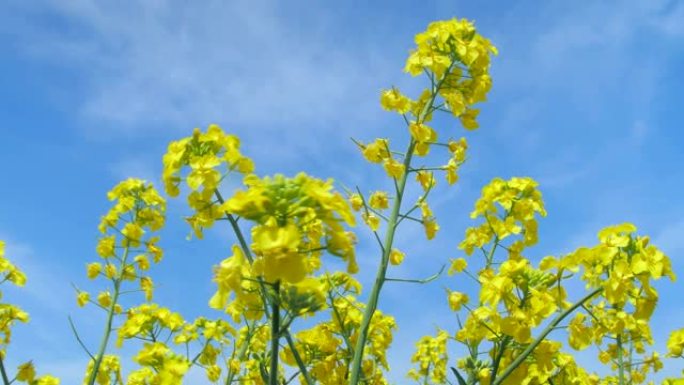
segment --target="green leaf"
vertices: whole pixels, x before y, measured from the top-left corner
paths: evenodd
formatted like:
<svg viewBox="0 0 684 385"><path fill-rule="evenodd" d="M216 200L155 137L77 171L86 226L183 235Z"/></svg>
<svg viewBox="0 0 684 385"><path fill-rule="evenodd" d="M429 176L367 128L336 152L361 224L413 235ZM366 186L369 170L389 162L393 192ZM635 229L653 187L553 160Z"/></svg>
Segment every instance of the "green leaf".
<svg viewBox="0 0 684 385"><path fill-rule="evenodd" d="M450 367L450 368L457 378L459 385L467 385L466 381L465 380L457 370L456 368L452 367Z"/></svg>

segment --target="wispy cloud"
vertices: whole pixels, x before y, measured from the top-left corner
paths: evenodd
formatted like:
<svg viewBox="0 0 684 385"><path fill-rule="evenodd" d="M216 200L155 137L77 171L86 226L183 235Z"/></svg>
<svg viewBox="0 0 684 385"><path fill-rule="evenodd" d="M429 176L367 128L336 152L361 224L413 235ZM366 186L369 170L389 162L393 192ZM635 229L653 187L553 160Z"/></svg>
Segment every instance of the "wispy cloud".
<svg viewBox="0 0 684 385"><path fill-rule="evenodd" d="M499 36L504 64L499 67L496 79L511 93L519 93L534 101L532 108L519 108L530 103L525 99L513 98L505 108L508 112L502 122L518 127L518 132L528 131L524 117L536 110L552 108L557 112L553 124L559 125L558 117L576 113L588 123L595 122L605 114L607 104L618 102L631 109L623 113L648 125L657 86L668 69L670 57L682 47L673 45L682 29L674 26L673 19L681 10L681 3L667 1L626 1L618 7L611 3L601 2L588 3L583 6L561 2L546 2L537 12L549 16L529 21L533 24L525 26L522 33ZM529 9L515 8L508 17L524 18ZM546 143L553 138L554 127L544 127L545 137L541 142ZM576 127L576 135L596 135L595 131L584 127ZM543 122L543 116L549 117L551 111L547 111L533 126ZM622 127L628 136L631 127ZM564 108L558 109L557 103L565 103ZM606 132L613 132L615 128L606 127ZM563 135L556 138L567 138Z"/></svg>
<svg viewBox="0 0 684 385"><path fill-rule="evenodd" d="M86 124L90 131L112 130L131 135L144 132L184 128L215 121L229 125L259 127L259 136L276 135L279 139L288 138L280 132L287 127L307 126L315 136L335 134L336 129L320 123L343 117L353 110L357 120L372 117L378 88L387 77L386 59L381 54L361 45L352 50L342 48L332 36L320 33L329 17L323 9L316 10L320 17L303 24L293 23L278 3L269 0L225 2L215 1L183 7L174 2L154 1L128 5L81 0L73 2L48 1L50 11L69 25L71 29L47 28L32 31L27 50L48 60L54 60L81 73L87 92L79 111ZM20 11L30 14L34 11L28 7L16 6ZM306 140L304 134L296 140Z"/></svg>

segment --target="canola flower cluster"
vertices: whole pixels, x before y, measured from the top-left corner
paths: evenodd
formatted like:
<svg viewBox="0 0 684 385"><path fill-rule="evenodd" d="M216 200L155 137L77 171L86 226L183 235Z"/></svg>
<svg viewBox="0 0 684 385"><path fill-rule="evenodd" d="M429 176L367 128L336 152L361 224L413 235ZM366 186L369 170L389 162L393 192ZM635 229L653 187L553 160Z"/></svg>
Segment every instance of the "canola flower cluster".
<svg viewBox="0 0 684 385"><path fill-rule="evenodd" d="M440 178L453 186L467 158L467 138L441 140L433 126L433 114L442 112L458 119L467 132L478 128L476 104L485 101L493 82L488 71L496 48L465 18L433 22L419 35L403 69L413 76L425 75L430 85L413 100L394 87L380 92L381 108L399 114L407 128L405 152L392 148L387 137L357 144L365 160L381 166L393 189L346 191L346 196L336 190L334 180L322 180L306 174L257 176L253 160L241 153L239 138L214 124L170 144L163 158L163 185L168 197L184 194L191 212L185 219L198 240L214 225L226 223L236 238L225 246L231 255L215 265L212 279L217 288L207 304L219 314L215 320L201 316L190 322L179 313L153 302L155 286L149 271L164 258L158 233L166 222L166 201L151 183L134 178L121 182L106 195L113 205L101 219L96 250L99 260L86 265L86 277L107 286L95 295L77 288L77 305L91 305L105 314L102 341L93 351L72 322L75 338L89 358L83 385L174 385L187 383L190 370L202 370L209 383L252 385L287 385L291 383L333 385L387 385L390 368L387 356L398 327L395 318L378 308L382 289L387 284L426 284L435 279L399 279L388 277L391 268L413 257L395 247L394 240L402 224L420 224L428 241L435 238L440 228L428 199ZM600 230L597 244L559 257L548 256L535 263L525 256L538 241L538 219L547 215L541 193L533 178L516 177L507 180L496 178L483 188L470 217L478 222L467 230L458 248L463 255L452 259L448 271L456 288L446 290L448 308L454 312L454 323L418 340L406 378L419 384L498 385L625 385L654 383L647 378L664 367L663 357L684 360L684 328L673 331L666 343L667 352L656 352L650 322L659 298L653 282L662 278L676 279L669 258L628 222ZM32 362L21 364L11 379L4 366L13 325L28 322L28 315L15 305L0 303L0 373L3 384L58 385L60 381L50 375L38 377ZM359 270L355 247L357 214L378 243L379 263L370 291L362 298L362 285L354 276ZM582 368L568 349L581 350L593 347L610 374L599 375ZM0 274L4 281L23 286L26 276L4 257L4 243L0 242ZM124 346L136 353L131 357L137 368L128 370L118 350ZM566 289L575 281L583 282L586 292L579 295ZM224 182L232 178L242 186L227 192ZM664 385L683 385L684 372L680 378L667 378ZM415 180L417 196L409 197L408 181ZM463 280L472 280L477 290L464 289ZM464 355L449 355L455 344ZM438 159L438 165L419 165Z"/></svg>
<svg viewBox="0 0 684 385"><path fill-rule="evenodd" d="M33 362L29 361L19 365L13 378L9 374L4 362L6 360L8 347L12 340L12 330L17 322L25 323L29 322L29 315L18 306L13 304L0 302L0 373L5 384L12 382L24 383L30 385L59 385L59 379L50 375L38 376ZM0 284L7 282L11 283L19 287L23 287L26 283L27 279L26 275L5 256L6 250L6 245L4 241L0 240ZM0 299L3 299L2 292L0 290Z"/></svg>
<svg viewBox="0 0 684 385"><path fill-rule="evenodd" d="M203 237L203 229L211 227L215 221L224 215L224 211L214 199L215 194L220 197L217 189L221 181L231 173L249 174L254 170L254 165L251 159L242 155L240 151L240 139L234 135L226 135L218 125L210 125L206 133L202 133L196 128L192 136L170 143L167 151L163 158L164 168L162 178L167 194L173 198L179 195L181 182L183 178L191 191L187 198L188 204L196 213L186 219L199 239ZM180 174L186 166L190 170L185 178Z"/></svg>
<svg viewBox="0 0 684 385"><path fill-rule="evenodd" d="M647 347L654 344L649 322L659 298L651 281L665 277L675 280L670 260L645 237L636 235L636 227L629 223L604 228L598 233L599 245L589 248L585 247L559 258L551 256L543 258L536 268L522 253L537 242L537 215L547 215L535 182L528 178L516 178L506 181L497 178L484 187L471 218L484 218L482 224L467 229L465 238L458 247L471 256L475 250L482 250L482 268L475 274L468 271L469 263L463 258L453 259L449 273L465 273L479 285L478 301L472 304L467 294L455 291L449 291L448 300L451 309L457 312L467 310L465 321L451 338L466 348L470 356L458 360L457 367L452 368L457 378L465 383L498 384L645 384L649 374L661 370L663 365L658 352L647 352ZM426 337L419 342L413 360L420 365L408 373L414 379L431 378L433 383L444 383L446 355L445 331L439 331L437 337ZM581 350L593 345L599 350L599 362L610 365L615 374L603 377L588 372L576 363L572 355L561 350L564 345L547 337L557 328L566 329L569 348ZM569 301L564 282L580 272L579 279L584 281L588 294L579 300ZM670 336L667 355L674 357L681 356L681 331L676 331ZM566 327L559 326L560 322L573 312L574 316ZM496 258L497 249L505 253L505 258Z"/></svg>

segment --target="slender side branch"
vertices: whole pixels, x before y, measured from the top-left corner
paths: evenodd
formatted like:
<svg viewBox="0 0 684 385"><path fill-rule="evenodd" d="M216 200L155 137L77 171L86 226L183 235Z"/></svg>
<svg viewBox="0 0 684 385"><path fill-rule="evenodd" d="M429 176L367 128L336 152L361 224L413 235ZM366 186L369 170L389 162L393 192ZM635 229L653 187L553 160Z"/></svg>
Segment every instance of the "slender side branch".
<svg viewBox="0 0 684 385"><path fill-rule="evenodd" d="M11 383L6 372L3 360L0 356L0 372L2 376L3 384L6 385L10 385Z"/></svg>
<svg viewBox="0 0 684 385"><path fill-rule="evenodd" d="M274 297L272 301L271 338L270 366L269 381L269 385L278 385L278 356L280 333L280 309L278 300L279 292L279 282L274 283Z"/></svg>
<svg viewBox="0 0 684 385"><path fill-rule="evenodd" d="M72 319L69 315L68 319L71 329L76 339L79 344L88 355L90 358L94 360L95 358L85 345L81 339L77 331Z"/></svg>
<svg viewBox="0 0 684 385"><path fill-rule="evenodd" d="M601 287L591 292L572 306L556 317L542 332L521 354L516 357L501 375L492 382L492 385L499 385L521 364L548 335L562 320L574 311L603 290Z"/></svg>
<svg viewBox="0 0 684 385"><path fill-rule="evenodd" d="M314 382L310 375L302 358L298 351L295 347L294 341L291 335L288 330L285 330L284 336L293 354L293 356L299 368L301 373L304 377L306 384L313 385Z"/></svg>
<svg viewBox="0 0 684 385"><path fill-rule="evenodd" d="M242 361L247 353L250 341L252 337L252 333L248 323L248 331L247 335L243 344L240 348L237 353L237 357L238 361ZM233 371L233 367L229 364L232 360L232 356L228 365L228 373L226 378L225 385L230 385L233 383L233 379L237 373Z"/></svg>
<svg viewBox="0 0 684 385"><path fill-rule="evenodd" d="M445 265L442 265L442 266L438 272L426 278L420 279L410 279L390 278L386 278L385 281L393 282L414 283L423 284L431 282L437 279L443 272L445 268Z"/></svg>

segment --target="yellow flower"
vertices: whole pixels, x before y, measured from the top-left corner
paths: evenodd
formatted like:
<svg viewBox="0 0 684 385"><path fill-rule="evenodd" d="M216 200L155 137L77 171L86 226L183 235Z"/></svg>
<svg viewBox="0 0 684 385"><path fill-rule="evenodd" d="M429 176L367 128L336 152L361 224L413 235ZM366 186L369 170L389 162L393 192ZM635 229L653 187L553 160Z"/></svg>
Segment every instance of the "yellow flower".
<svg viewBox="0 0 684 385"><path fill-rule="evenodd" d="M613 358L611 352L604 350L600 352L598 356L600 362L604 364L608 364Z"/></svg>
<svg viewBox="0 0 684 385"><path fill-rule="evenodd" d="M451 185L457 182L459 178L457 172L458 166L454 159L453 158L448 161L447 165L444 166L444 170L446 171L446 179L448 184Z"/></svg>
<svg viewBox="0 0 684 385"><path fill-rule="evenodd" d="M458 141L450 140L448 143L448 148L451 153L454 160L459 163L465 161L466 151L468 147L466 139L462 137Z"/></svg>
<svg viewBox="0 0 684 385"><path fill-rule="evenodd" d="M426 191L434 187L436 183L433 173L430 171L418 171L416 174L416 179L420 184L424 191Z"/></svg>
<svg viewBox="0 0 684 385"><path fill-rule="evenodd" d="M491 306L497 306L502 297L509 295L514 286L514 284L511 278L507 276L495 275L489 270L484 270L480 275L480 280L482 284L480 295L480 301L485 304L489 304Z"/></svg>
<svg viewBox="0 0 684 385"><path fill-rule="evenodd" d="M163 365L165 359L165 355L171 351L164 343L158 342L154 343L145 343L143 349L133 358L135 362L141 365L154 367L158 367Z"/></svg>
<svg viewBox="0 0 684 385"><path fill-rule="evenodd" d="M29 362L19 365L18 370L16 377L16 380L21 382L32 383L36 376L36 372L33 363L29 361Z"/></svg>
<svg viewBox="0 0 684 385"><path fill-rule="evenodd" d="M444 100L444 108L450 110L453 115L460 118L465 128L472 129L477 127L476 117L478 111L470 108L474 104L485 100L492 84L489 74L490 56L498 52L489 40L478 34L471 22L464 18L432 22L425 31L415 36L416 49L412 51L406 62L405 71L414 76L427 72L434 78L439 79L442 86L436 91ZM421 99L413 104L412 112L417 116L424 112L426 102Z"/></svg>
<svg viewBox="0 0 684 385"><path fill-rule="evenodd" d="M134 260L137 264L139 269L143 271L149 270L150 264L149 260L145 254L140 254L135 257Z"/></svg>
<svg viewBox="0 0 684 385"><path fill-rule="evenodd" d="M99 255L104 258L111 257L115 255L115 240L114 236L109 236L100 238L97 245L96 250Z"/></svg>
<svg viewBox="0 0 684 385"><path fill-rule="evenodd" d="M591 345L592 335L591 328L586 326L584 323L586 317L583 313L578 313L573 320L569 323L568 330L568 342L572 348L578 350L582 350L586 348Z"/></svg>
<svg viewBox="0 0 684 385"><path fill-rule="evenodd" d="M140 280L140 288L145 294L145 298L148 302L152 300L153 293L153 289L154 287L152 279L149 277L141 277Z"/></svg>
<svg viewBox="0 0 684 385"><path fill-rule="evenodd" d="M369 199L369 204L371 208L378 209L387 209L389 206L389 200L387 192L381 191L377 191L372 193Z"/></svg>
<svg viewBox="0 0 684 385"><path fill-rule="evenodd" d="M196 128L192 136L170 143L167 152L163 158L164 171L162 177L167 193L172 196L176 196L180 193L181 172L183 168L189 166L190 170L186 179L188 186L194 191L206 192L210 195L214 193L214 189L218 187L222 175L218 168L224 163L228 172L237 170L239 173L246 174L253 172L254 166L252 160L240 154L240 141L236 136L227 134L216 124L210 124L205 134Z"/></svg>
<svg viewBox="0 0 684 385"><path fill-rule="evenodd" d="M466 111L459 117L462 124L465 128L469 130L473 130L479 127L476 119L479 114L479 109L466 109Z"/></svg>
<svg viewBox="0 0 684 385"><path fill-rule="evenodd" d="M395 111L401 114L405 114L410 110L411 104L410 99L403 95L398 90L393 88L394 89L384 90L381 94L381 99L380 99L382 108L388 111Z"/></svg>
<svg viewBox="0 0 684 385"><path fill-rule="evenodd" d="M463 271L464 271L467 266L467 261L463 258L455 258L457 259L452 259L452 262L448 272L449 275L453 275L455 273L459 273Z"/></svg>
<svg viewBox="0 0 684 385"><path fill-rule="evenodd" d="M301 235L297 226L293 222L281 227L273 223L253 227L252 234L253 243L252 247L256 253L264 253L262 254L276 253L297 250L299 244L301 239Z"/></svg>
<svg viewBox="0 0 684 385"><path fill-rule="evenodd" d="M225 310L229 303L229 297L233 291L240 298L252 299L242 289L249 289L248 285L243 286L243 277L247 278L251 278L251 267L240 247L236 245L232 246L233 255L223 260L219 265L214 268L214 280L217 284L218 290L210 300L209 305L211 308Z"/></svg>
<svg viewBox="0 0 684 385"><path fill-rule="evenodd" d="M117 269L115 265L110 263L109 263L105 265L104 270L105 276L110 279L112 279L116 277L117 273Z"/></svg>
<svg viewBox="0 0 684 385"><path fill-rule="evenodd" d="M79 307L81 307L85 306L88 302L90 298L89 292L81 291L77 293L77 303Z"/></svg>
<svg viewBox="0 0 684 385"><path fill-rule="evenodd" d="M349 198L350 203L353 210L355 211L359 211L363 206L363 198L357 193L353 193Z"/></svg>
<svg viewBox="0 0 684 385"><path fill-rule="evenodd" d="M683 355L684 349L684 328L677 330L672 332L669 337L667 342L668 356L673 357L679 357Z"/></svg>
<svg viewBox="0 0 684 385"><path fill-rule="evenodd" d="M220 172L214 169L217 166L221 164L221 159L212 154L207 154L193 158L189 163L191 170L187 177L188 186L193 190L198 190L200 186L204 186L206 189L211 190L215 189L218 185L220 178Z"/></svg>
<svg viewBox="0 0 684 385"><path fill-rule="evenodd" d="M621 247L626 247L629 243L630 239L629 234L637 231L636 226L630 223L623 223L623 224L607 227L601 230L598 235L599 241L603 244L608 246Z"/></svg>
<svg viewBox="0 0 684 385"><path fill-rule="evenodd" d="M45 375L43 376L42 376L36 380L35 385L59 385L61 381L57 378L49 375Z"/></svg>
<svg viewBox="0 0 684 385"><path fill-rule="evenodd" d="M102 269L102 265L99 263L91 263L87 265L87 277L90 279L94 279L101 273Z"/></svg>
<svg viewBox="0 0 684 385"><path fill-rule="evenodd" d="M161 260L163 256L163 250L155 244L159 241L159 237L151 237L147 242L146 247L147 245L147 250L148 254L152 256L153 260L155 263L159 263Z"/></svg>
<svg viewBox="0 0 684 385"><path fill-rule="evenodd" d="M431 219L424 219L423 222L425 233L428 240L429 240L433 239L440 227L437 223L433 218L429 218Z"/></svg>
<svg viewBox="0 0 684 385"><path fill-rule="evenodd" d="M210 382L217 382L219 379L221 375L221 367L220 367L216 365L211 365L206 368L206 373L207 377Z"/></svg>
<svg viewBox="0 0 684 385"><path fill-rule="evenodd" d="M393 158L389 158L384 161L383 166L388 176L395 179L399 179L403 175L405 170L405 166L401 163L397 161Z"/></svg>
<svg viewBox="0 0 684 385"><path fill-rule="evenodd" d="M478 377L481 384L489 384L489 382L491 374L491 369L489 368L483 368L478 371Z"/></svg>
<svg viewBox="0 0 684 385"><path fill-rule="evenodd" d="M387 139L378 138L374 142L367 144L369 145L362 146L362 151L363 155L369 162L374 163L379 163L391 156L390 155L388 149L389 143Z"/></svg>
<svg viewBox="0 0 684 385"><path fill-rule="evenodd" d="M393 248L390 253L389 256L389 260L392 265L397 265L401 264L404 259L404 253L398 250Z"/></svg>
<svg viewBox="0 0 684 385"><path fill-rule="evenodd" d="M103 307L106 308L110 307L112 303L112 299L111 295L109 291L99 292L97 299L98 303Z"/></svg>
<svg viewBox="0 0 684 385"><path fill-rule="evenodd" d="M417 364L417 368L410 370L408 374L409 378L421 382L424 380L431 379L430 383L443 384L447 382L447 363L449 358L447 352L447 344L449 336L447 332L440 330L436 336L423 336L416 344L416 350L411 358L411 362Z"/></svg>
<svg viewBox="0 0 684 385"><path fill-rule="evenodd" d="M133 247L139 246L141 239L145 232L139 224L135 223L127 223L124 228L121 232L123 234Z"/></svg>
<svg viewBox="0 0 684 385"><path fill-rule="evenodd" d="M122 273L121 278L125 280L131 281L135 280L136 276L136 271L134 266L130 264L126 264L124 268Z"/></svg>
<svg viewBox="0 0 684 385"><path fill-rule="evenodd" d="M469 299L467 295L463 293L455 291L450 291L448 297L449 305L452 310L457 311L461 309L462 305L468 303Z"/></svg>
<svg viewBox="0 0 684 385"><path fill-rule="evenodd" d="M437 135L435 131L430 127L424 124L418 122L412 121L409 125L409 131L411 135L416 142L433 142L437 140Z"/></svg>
<svg viewBox="0 0 684 385"><path fill-rule="evenodd" d="M372 231L376 231L379 229L380 223L380 218L375 215L371 213L364 213L363 215L362 213L362 218Z"/></svg>

